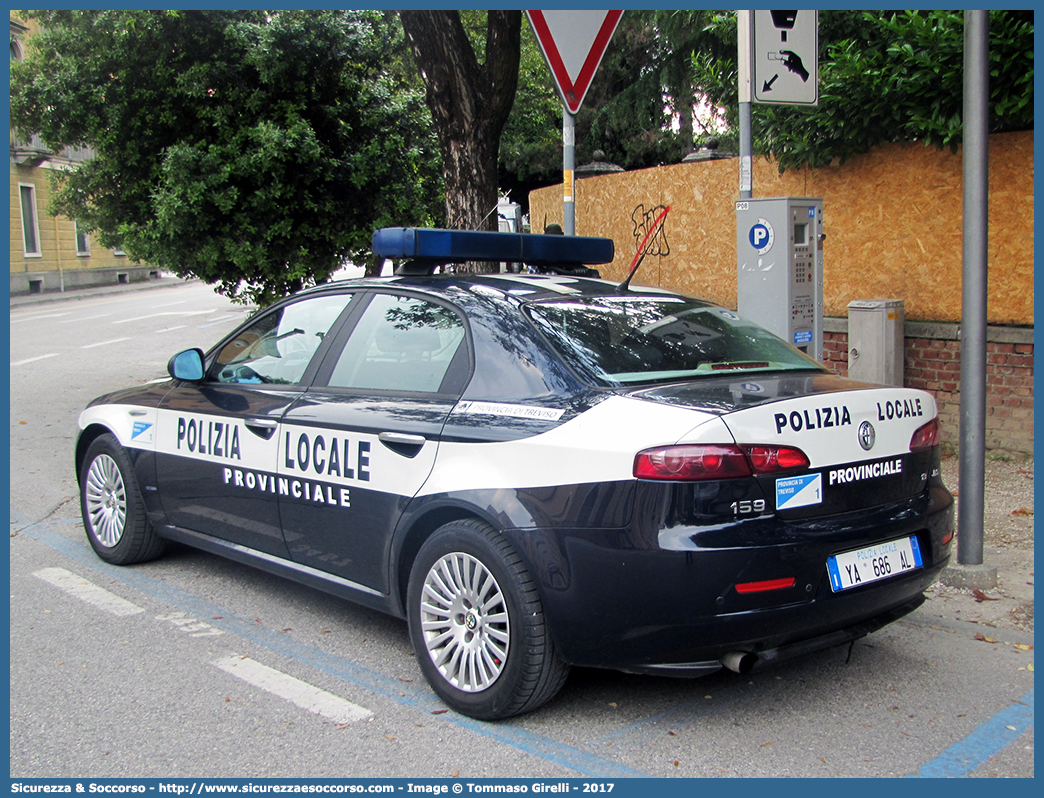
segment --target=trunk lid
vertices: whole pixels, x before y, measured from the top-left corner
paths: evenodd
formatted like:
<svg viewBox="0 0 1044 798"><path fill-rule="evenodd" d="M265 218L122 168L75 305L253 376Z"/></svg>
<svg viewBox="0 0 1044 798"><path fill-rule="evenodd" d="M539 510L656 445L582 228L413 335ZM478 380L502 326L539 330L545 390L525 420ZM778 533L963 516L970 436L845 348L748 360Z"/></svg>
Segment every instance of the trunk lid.
<svg viewBox="0 0 1044 798"><path fill-rule="evenodd" d="M803 518L854 511L908 499L923 492L932 473L932 450L911 452L910 443L917 430L937 417L935 399L926 392L911 389L863 384L827 374L805 374L668 385L636 392L645 399L717 413L737 444L797 447L807 456L811 464L805 472L757 477L768 505L785 517Z"/></svg>

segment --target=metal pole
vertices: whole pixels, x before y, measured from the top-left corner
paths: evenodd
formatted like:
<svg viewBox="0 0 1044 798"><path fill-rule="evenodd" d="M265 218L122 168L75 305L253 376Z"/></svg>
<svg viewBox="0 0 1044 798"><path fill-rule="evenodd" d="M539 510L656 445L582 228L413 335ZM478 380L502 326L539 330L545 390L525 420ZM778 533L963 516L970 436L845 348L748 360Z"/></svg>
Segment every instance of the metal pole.
<svg viewBox="0 0 1044 798"><path fill-rule="evenodd" d="M746 102L739 105L740 192L740 199L749 199L753 197L752 186L752 103Z"/></svg>
<svg viewBox="0 0 1044 798"><path fill-rule="evenodd" d="M574 179L575 159L575 117L563 104L563 186L564 194L563 217L563 232L567 235L575 235L575 208L574 195L575 183Z"/></svg>
<svg viewBox="0 0 1044 798"><path fill-rule="evenodd" d="M751 77L752 69L751 18L752 12L748 10L737 11L739 104L739 137L740 199L752 199L752 105L753 97Z"/></svg>
<svg viewBox="0 0 1044 798"><path fill-rule="evenodd" d="M960 446L958 516L958 564L975 566L983 564L986 390L986 368L988 201L988 11L965 11L964 57L963 221L960 411Z"/></svg>

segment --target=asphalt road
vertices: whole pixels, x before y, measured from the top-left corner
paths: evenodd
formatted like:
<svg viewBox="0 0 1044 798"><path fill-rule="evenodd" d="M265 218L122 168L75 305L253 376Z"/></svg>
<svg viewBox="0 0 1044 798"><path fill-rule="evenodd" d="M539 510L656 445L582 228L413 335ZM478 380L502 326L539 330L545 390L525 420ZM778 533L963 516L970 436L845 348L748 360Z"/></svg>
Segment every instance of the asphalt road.
<svg viewBox="0 0 1044 798"><path fill-rule="evenodd" d="M81 295L11 308L10 772L12 777L274 777L587 778L1033 776L1033 636L996 629L997 643L984 646L972 625L919 612L853 645L743 676L723 672L700 680L677 680L577 669L558 698L537 712L510 722L480 723L448 711L427 687L413 659L404 623L207 554L179 547L157 562L129 568L109 567L92 554L82 531L72 459L78 413L94 395L163 376L169 355L189 346L206 347L247 316L200 284L190 283L101 295Z"/></svg>

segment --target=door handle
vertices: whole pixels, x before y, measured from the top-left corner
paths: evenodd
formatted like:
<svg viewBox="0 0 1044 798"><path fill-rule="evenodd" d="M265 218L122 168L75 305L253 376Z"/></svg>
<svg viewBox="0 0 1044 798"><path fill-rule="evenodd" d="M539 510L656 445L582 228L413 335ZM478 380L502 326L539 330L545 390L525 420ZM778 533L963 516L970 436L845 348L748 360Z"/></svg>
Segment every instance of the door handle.
<svg viewBox="0 0 1044 798"><path fill-rule="evenodd" d="M244 422L247 428L257 435L267 440L271 438L279 424L276 420L268 419L249 419Z"/></svg>
<svg viewBox="0 0 1044 798"><path fill-rule="evenodd" d="M423 435L419 435L391 432L381 432L378 436L379 441L393 451L403 456L411 458L417 455L427 440Z"/></svg>

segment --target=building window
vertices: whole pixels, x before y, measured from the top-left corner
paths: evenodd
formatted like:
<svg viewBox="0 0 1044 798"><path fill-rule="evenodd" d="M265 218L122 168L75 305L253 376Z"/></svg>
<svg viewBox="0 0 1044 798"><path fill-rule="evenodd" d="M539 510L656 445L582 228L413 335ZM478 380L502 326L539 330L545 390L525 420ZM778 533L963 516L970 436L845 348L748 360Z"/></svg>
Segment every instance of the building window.
<svg viewBox="0 0 1044 798"><path fill-rule="evenodd" d="M78 221L75 225L76 247L76 254L79 256L90 256L90 247L89 238L86 232L81 229Z"/></svg>
<svg viewBox="0 0 1044 798"><path fill-rule="evenodd" d="M23 250L26 257L41 257L39 232L36 209L35 192L35 187L31 185L19 184L22 224Z"/></svg>

